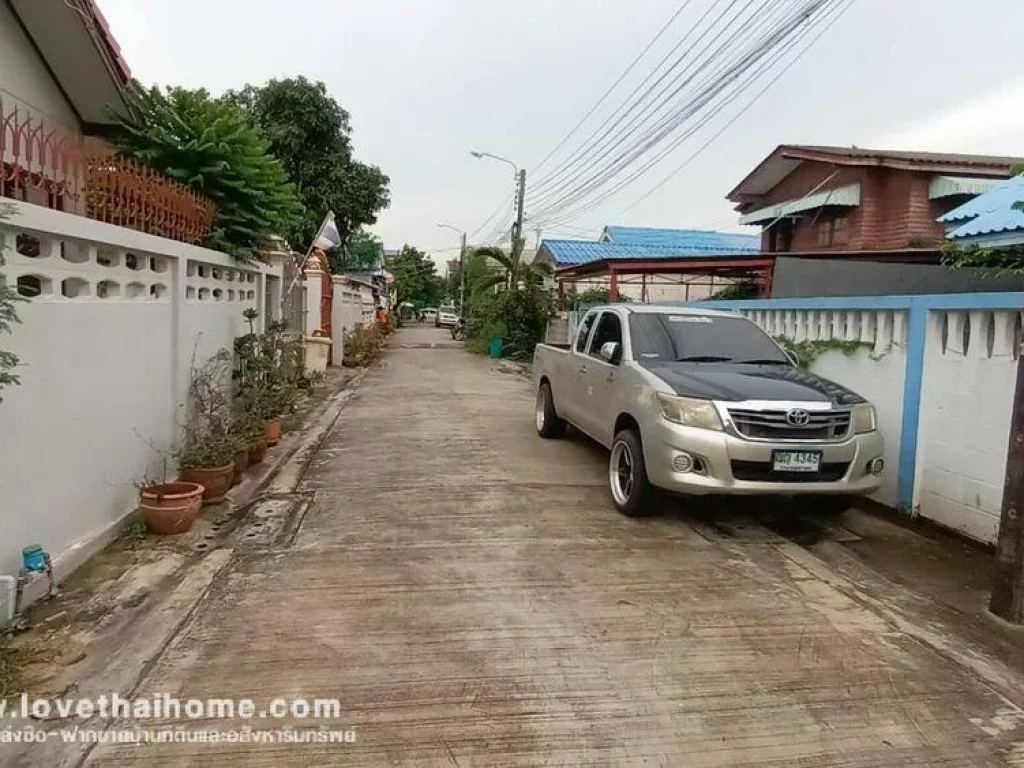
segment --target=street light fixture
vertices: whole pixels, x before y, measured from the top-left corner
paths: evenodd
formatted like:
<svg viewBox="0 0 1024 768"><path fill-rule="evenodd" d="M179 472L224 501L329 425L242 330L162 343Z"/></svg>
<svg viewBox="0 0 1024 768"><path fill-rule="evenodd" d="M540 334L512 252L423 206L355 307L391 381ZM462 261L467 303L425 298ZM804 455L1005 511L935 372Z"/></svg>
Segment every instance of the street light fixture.
<svg viewBox="0 0 1024 768"><path fill-rule="evenodd" d="M446 228L460 233L461 237L460 260L460 303L459 310L464 317L465 311L464 303L465 299L465 283L466 279L465 260L467 244L467 233L459 228L443 222L438 222L437 226L441 228Z"/></svg>
<svg viewBox="0 0 1024 768"><path fill-rule="evenodd" d="M508 164L514 169L517 188L516 193L516 219L512 235L512 250L514 259L518 257L521 245L524 214L526 179L526 169L521 170L512 160L490 153L477 151L471 151L471 155L477 159L486 158L493 159Z"/></svg>

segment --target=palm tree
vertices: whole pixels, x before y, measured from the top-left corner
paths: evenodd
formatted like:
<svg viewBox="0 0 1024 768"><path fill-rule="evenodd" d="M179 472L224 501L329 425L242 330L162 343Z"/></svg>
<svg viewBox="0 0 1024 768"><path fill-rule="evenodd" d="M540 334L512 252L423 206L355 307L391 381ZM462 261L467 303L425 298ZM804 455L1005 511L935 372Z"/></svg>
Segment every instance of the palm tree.
<svg viewBox="0 0 1024 768"><path fill-rule="evenodd" d="M482 247L474 249L470 262L486 265L486 276L476 280L472 290L478 293L496 288L500 290L518 290L522 288L535 288L544 284L545 280L553 274L551 266L545 263L526 263L521 259L522 247L514 248L510 255L495 247Z"/></svg>

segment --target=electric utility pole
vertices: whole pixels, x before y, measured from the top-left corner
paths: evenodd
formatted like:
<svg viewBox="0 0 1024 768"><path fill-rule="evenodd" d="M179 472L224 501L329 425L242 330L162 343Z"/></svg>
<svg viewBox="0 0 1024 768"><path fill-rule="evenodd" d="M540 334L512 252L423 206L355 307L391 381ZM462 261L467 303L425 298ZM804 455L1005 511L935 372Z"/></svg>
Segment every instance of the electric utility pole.
<svg viewBox="0 0 1024 768"><path fill-rule="evenodd" d="M525 198L526 178L526 169L519 170L517 189L517 205L516 220L513 231L512 254L514 260L520 256L522 251L523 226Z"/></svg>
<svg viewBox="0 0 1024 768"><path fill-rule="evenodd" d="M460 302L459 307L460 315L465 316L465 298L466 276L466 262L467 240L467 235L464 230L461 235L460 262Z"/></svg>
<svg viewBox="0 0 1024 768"><path fill-rule="evenodd" d="M1012 413L1000 523L995 562L994 582L989 609L995 615L1011 623L1024 624L1024 358L1023 354L1017 364L1015 395Z"/></svg>

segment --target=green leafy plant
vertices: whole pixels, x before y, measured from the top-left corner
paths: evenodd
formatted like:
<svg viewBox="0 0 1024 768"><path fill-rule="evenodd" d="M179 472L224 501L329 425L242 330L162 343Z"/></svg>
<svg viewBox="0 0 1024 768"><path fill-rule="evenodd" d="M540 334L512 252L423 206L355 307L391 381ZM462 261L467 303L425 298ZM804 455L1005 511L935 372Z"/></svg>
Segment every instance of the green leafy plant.
<svg viewBox="0 0 1024 768"><path fill-rule="evenodd" d="M28 300L21 296L7 282L5 274L0 271L0 335L13 333L12 326L20 322L16 309L16 304ZM11 352L0 349L0 403L3 402L2 392L5 388L19 384L19 377L12 372L20 363L18 356ZM12 215L14 210L12 204L0 202L0 221ZM0 231L0 268L6 264L3 254L3 235Z"/></svg>
<svg viewBox="0 0 1024 768"><path fill-rule="evenodd" d="M585 307L612 303L610 295L610 290L606 288L590 288L581 292L571 289L566 296L566 303L568 307ZM632 302L632 298L620 294L617 303L628 303Z"/></svg>
<svg viewBox="0 0 1024 768"><path fill-rule="evenodd" d="M119 153L136 160L213 201L217 206L217 213L207 245L224 251L243 261L253 258L254 252L264 247L270 236L291 230L304 214L295 190L278 160L268 151L270 145L254 127L238 105L227 100L212 98L206 90L144 88L134 82L126 91L124 112L115 115L116 125L110 139Z"/></svg>
<svg viewBox="0 0 1024 768"><path fill-rule="evenodd" d="M969 268L982 270L995 277L1024 274L1024 245L1019 245L996 248L983 248L976 245L962 248L954 243L947 243L943 248L942 264L955 269Z"/></svg>
<svg viewBox="0 0 1024 768"><path fill-rule="evenodd" d="M760 296L759 288L756 283L748 282L740 282L728 286L717 291L709 297L712 300L733 300L756 299Z"/></svg>
<svg viewBox="0 0 1024 768"><path fill-rule="evenodd" d="M775 341L782 347L796 356L799 366L808 370L816 359L827 352L832 351L838 351L848 356L852 356L862 349L873 349L872 345L865 342L833 339L823 340L804 340L798 342L784 336L776 336Z"/></svg>
<svg viewBox="0 0 1024 768"><path fill-rule="evenodd" d="M533 288L541 286L553 273L552 267L545 262L525 263L521 257L522 247L514 248L510 255L497 248L489 247L475 248L470 257L471 260L486 265L486 273L475 280L472 288L476 293L493 289L506 290L517 290L521 288Z"/></svg>
<svg viewBox="0 0 1024 768"><path fill-rule="evenodd" d="M268 421L295 412L303 382L301 348L297 337L289 332L285 323L281 321L270 322L262 333L255 332L255 323L258 313L252 309L242 314L250 325L250 332L235 339L235 365L234 372L236 404L233 433L248 438L258 435Z"/></svg>

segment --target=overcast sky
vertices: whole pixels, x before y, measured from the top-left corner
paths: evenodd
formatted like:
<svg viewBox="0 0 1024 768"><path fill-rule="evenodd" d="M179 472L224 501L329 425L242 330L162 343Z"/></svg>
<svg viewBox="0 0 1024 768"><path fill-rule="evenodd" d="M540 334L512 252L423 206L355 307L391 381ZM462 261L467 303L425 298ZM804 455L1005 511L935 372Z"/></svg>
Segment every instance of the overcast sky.
<svg viewBox="0 0 1024 768"><path fill-rule="evenodd" d="M380 166L391 178L392 204L373 229L392 248L409 242L444 258L456 244L458 234L435 227L440 220L473 232L512 190L510 167L469 157L471 148L506 156L529 169L538 163L589 109L680 6L681 0L294 0L98 0L135 76L145 82L222 90L298 74L325 81L332 95L351 113L357 157ZM850 12L751 109L679 175L638 206L629 206L699 146L688 143L647 177L564 229L545 228L545 237L573 237L607 224L738 229L724 194L779 143L807 143L1024 155L1024 4L1018 0L973 0L969 3L929 0L856 0ZM669 48L709 0L695 0L662 40Z"/></svg>

